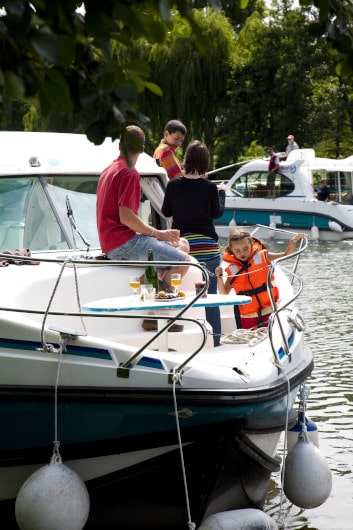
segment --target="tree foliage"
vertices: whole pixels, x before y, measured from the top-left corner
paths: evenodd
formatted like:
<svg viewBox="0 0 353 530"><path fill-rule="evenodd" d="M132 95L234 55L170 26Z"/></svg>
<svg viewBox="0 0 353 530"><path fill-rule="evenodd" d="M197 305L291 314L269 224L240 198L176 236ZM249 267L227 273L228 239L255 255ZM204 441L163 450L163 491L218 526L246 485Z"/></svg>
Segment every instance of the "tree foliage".
<svg viewBox="0 0 353 530"><path fill-rule="evenodd" d="M276 150L283 151L287 143L286 139L289 134L294 134L301 147L315 147L322 150L325 145L326 153L337 156L347 153L348 138L352 140L353 129L350 129L352 87L348 82L345 86L335 72L341 57L330 54L327 39L313 35L308 29L312 23L315 14L311 10L294 8L287 3L278 2L263 16L263 12L254 12L247 20L238 35L230 104L226 113L220 118L217 133L219 146L217 152L219 165L230 163L237 160L252 142L256 141L264 147L268 145L274 146Z"/></svg>
<svg viewBox="0 0 353 530"><path fill-rule="evenodd" d="M174 118L181 119L187 126L189 139L197 138L203 140L213 152L216 119L225 101L225 96L229 80L229 75L234 43L232 27L225 16L212 10L200 10L195 12L195 20L201 29L209 44L208 48L202 51L198 50L196 41L189 29L185 27L185 22L177 15L172 16L173 29L166 42L149 46L145 43L139 47L140 52L146 54L153 80L161 89L163 94L162 98L152 93L145 92L140 99L141 106L151 118L151 129L157 132L158 137L154 136L154 141L159 140L166 122Z"/></svg>
<svg viewBox="0 0 353 530"><path fill-rule="evenodd" d="M17 128L21 114L28 109L26 119L29 127L85 132L92 141L99 144L107 136L117 137L126 123L137 123L149 132L152 140L157 142L166 121L173 117L183 119L190 132L190 138L197 137L205 141L220 163L228 164L254 146L272 144L281 149L289 132L295 134L301 145L313 145L313 141L338 156L347 148L353 129L353 84L352 77L353 55L353 8L350 2L339 0L300 0L302 8L293 9L293 0L273 0L273 10L262 0L110 0L84 2L85 13L77 10L83 2L71 0L3 0L0 14L0 127Z"/></svg>
<svg viewBox="0 0 353 530"><path fill-rule="evenodd" d="M170 28L171 9L177 8L182 16L187 20L199 45L206 44L201 32L193 17L193 12L187 0L136 0L129 2L122 0L86 0L84 4L85 14L76 11L83 3L72 0L31 0L2 0L3 9L0 18L0 100L3 124L9 113L11 101L25 100L37 104L43 116L53 111L60 111L67 114L87 111L96 117L90 123L86 131L89 138L96 143L101 143L107 135L116 138L127 121L133 121L148 129L149 118L139 111L138 96L145 89L159 91L153 84L148 84L145 78L148 71L148 63L124 69L114 62L111 52L111 42L116 41L127 47L133 46L136 39L143 37L149 42L163 42Z"/></svg>

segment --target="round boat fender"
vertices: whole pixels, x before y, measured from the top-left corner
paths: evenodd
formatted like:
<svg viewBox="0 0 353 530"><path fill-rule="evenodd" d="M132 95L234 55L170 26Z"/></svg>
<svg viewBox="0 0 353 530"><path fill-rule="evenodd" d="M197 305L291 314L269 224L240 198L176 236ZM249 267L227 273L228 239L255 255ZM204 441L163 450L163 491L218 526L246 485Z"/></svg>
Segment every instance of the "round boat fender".
<svg viewBox="0 0 353 530"><path fill-rule="evenodd" d="M311 236L314 241L318 241L320 238L319 228L314 224L311 228Z"/></svg>
<svg viewBox="0 0 353 530"><path fill-rule="evenodd" d="M263 530L277 530L278 526L269 516L260 510L247 508L248 509L240 509L217 513L210 516L202 523L198 530L256 530L260 528Z"/></svg>
<svg viewBox="0 0 353 530"><path fill-rule="evenodd" d="M275 236L275 230L277 226L275 222L273 221L271 221L269 225L268 236L269 239L273 239Z"/></svg>
<svg viewBox="0 0 353 530"><path fill-rule="evenodd" d="M15 514L17 523L21 530L45 530L49 528L53 530L82 530L88 519L90 504L88 491L83 481L73 470L61 463L60 459L38 469L24 482L17 496L15 506Z"/></svg>
<svg viewBox="0 0 353 530"><path fill-rule="evenodd" d="M342 233L343 231L343 230L342 226L338 223L334 221L329 221L328 223L330 230L335 232Z"/></svg>
<svg viewBox="0 0 353 530"><path fill-rule="evenodd" d="M304 431L300 436L299 440L289 452L285 460L284 483L284 492L290 502L297 506L305 509L318 507L324 503L328 498L331 492L332 486L332 475L327 463L323 455L315 445L309 442L307 435Z"/></svg>

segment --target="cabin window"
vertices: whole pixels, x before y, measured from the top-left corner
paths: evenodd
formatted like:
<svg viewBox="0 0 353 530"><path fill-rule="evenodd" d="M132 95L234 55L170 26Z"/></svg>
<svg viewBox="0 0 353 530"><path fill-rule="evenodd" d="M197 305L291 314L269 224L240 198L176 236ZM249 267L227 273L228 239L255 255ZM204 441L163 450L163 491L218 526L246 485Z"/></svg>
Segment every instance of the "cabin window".
<svg viewBox="0 0 353 530"><path fill-rule="evenodd" d="M268 176L268 171L254 171L243 175L236 180L232 186L232 190L236 196L247 198L265 198L269 195ZM286 176L280 173L278 173L275 178L275 187L276 197L283 197L290 194L294 191L294 183Z"/></svg>
<svg viewBox="0 0 353 530"><path fill-rule="evenodd" d="M26 203L27 198L30 191L33 186L33 178L9 178L2 176L0 180L0 251L24 248L23 240Z"/></svg>

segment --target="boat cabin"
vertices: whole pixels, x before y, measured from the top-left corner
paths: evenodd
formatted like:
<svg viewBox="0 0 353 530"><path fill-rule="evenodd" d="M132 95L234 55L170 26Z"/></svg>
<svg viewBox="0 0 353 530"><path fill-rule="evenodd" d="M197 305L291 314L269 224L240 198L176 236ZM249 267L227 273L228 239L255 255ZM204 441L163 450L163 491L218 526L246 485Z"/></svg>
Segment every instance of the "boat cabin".
<svg viewBox="0 0 353 530"><path fill-rule="evenodd" d="M326 179L329 187L331 200L344 204L353 204L353 156L339 160L316 157L314 149L299 149L291 152L288 159L280 162L280 169L274 180L275 197L280 198L291 196L302 196L308 198L316 198L316 190L319 186L322 179ZM227 189L228 194L243 198L267 198L269 193L268 172L268 160L259 159L245 165L238 171L229 182ZM309 185L304 190L301 180L304 176Z"/></svg>
<svg viewBox="0 0 353 530"><path fill-rule="evenodd" d="M26 248L33 250L48 250L86 248L100 248L95 217L97 183L102 170L119 155L119 142L107 138L101 146L95 146L83 135L50 133L0 132L0 141L2 148L2 156L0 162L0 250ZM142 195L140 216L147 222L159 228L165 228L166 222L160 215L161 202L167 182L167 177L164 169L159 167L149 155L143 153L139 158L137 166L141 176Z"/></svg>

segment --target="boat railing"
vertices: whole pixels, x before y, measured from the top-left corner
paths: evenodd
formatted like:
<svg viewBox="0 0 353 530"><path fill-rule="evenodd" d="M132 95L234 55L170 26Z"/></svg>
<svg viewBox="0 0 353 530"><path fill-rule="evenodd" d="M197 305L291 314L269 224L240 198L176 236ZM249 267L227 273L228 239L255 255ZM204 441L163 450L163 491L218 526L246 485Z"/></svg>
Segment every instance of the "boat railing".
<svg viewBox="0 0 353 530"><path fill-rule="evenodd" d="M270 316L268 324L268 331L270 343L277 366L281 366L279 356L274 344L273 335L273 331L275 323L278 325L283 343L283 350L291 362L291 355L288 340L283 329L282 322L279 315L290 306L291 306L301 293L303 288L303 283L301 278L296 272L301 254L305 251L308 245L308 239L303 237L300 241L298 250L286 256L278 258L271 263L268 271L267 280L267 288L273 310ZM282 298L280 306L275 300L272 289L272 279L275 275L276 268L286 262L294 260L292 268L285 271L291 282L293 289L293 294L285 303ZM298 330L302 330L304 326L297 312L294 317L290 317L291 322ZM293 285L294 279L296 282L296 290ZM281 232L289 232L280 229Z"/></svg>
<svg viewBox="0 0 353 530"><path fill-rule="evenodd" d="M165 325L156 330L127 360L121 363L118 370L121 377L129 377L124 375L124 370L129 370L138 360L143 352L161 335L167 331L176 321L191 322L199 327L201 331L200 343L192 353L188 355L187 362L196 356L206 345L209 331L204 320L193 316L183 316L209 288L209 276L203 264L196 262L146 261L129 261L97 259L84 253L80 254L75 253L53 257L36 255L34 260L38 263L47 263L61 265L53 291L48 294L48 303L46 309L35 309L28 307L10 307L0 307L0 311L4 311L36 315L43 315L42 328L42 342L44 347L44 329L48 316L63 317L68 317L104 319L132 319L151 318L151 314L142 314L143 309L136 314L127 314L123 311L119 313L95 312L60 310L52 309L51 304L59 287L63 272L68 266L74 270L77 301L80 308L80 294L77 273L81 268L92 267L120 267L133 269L137 267L143 271L147 266L192 267L199 270L205 283L203 288L198 292L188 296L188 301L184 307L175 310L175 314L166 316L159 314L154 314L152 319L165 321ZM33 257L11 255L11 260L33 261ZM59 332L59 327L55 325L47 329ZM0 258L8 259L9 255L0 253ZM68 328L63 328L64 332L68 333ZM76 329L71 335L77 335Z"/></svg>
<svg viewBox="0 0 353 530"><path fill-rule="evenodd" d="M183 316L208 289L209 281L208 272L201 263L197 262L179 263L181 262L145 261L133 262L114 260L100 260L85 253L78 255L73 253L57 257L47 257L40 255L35 256L35 261L62 264L62 271L67 266L73 267L75 271L81 267L115 267L134 268L138 267L142 270L150 265L158 267L163 266L182 266L193 267L199 270L205 282L204 288L199 293L194 293L189 302L182 308L178 309L174 315L153 315L154 319L165 320L165 325L158 330L125 361L121 365L121 372L131 368L143 352L148 347L177 320L193 322L201 329L202 338L199 345L178 367L179 372L203 349L207 342L208 332L205 321L195 318ZM273 309L269 322L269 337L276 363L279 363L278 354L273 342L273 326L277 322L280 330L284 345L283 349L290 359L290 348L279 317L282 311L292 304L299 295L302 289L302 282L296 271L300 255L307 247L307 240L303 238L299 249L290 255L275 260L269 268L267 282L267 286ZM19 313L36 314L43 315L43 326L48 315L84 318L128 318L133 319L150 318L150 315L121 314L94 313L82 312L81 308L77 311L56 311L51 309L49 300L47 309L35 309L15 307L0 307L0 311L14 311ZM299 286L292 297L279 305L274 299L271 287L271 279L278 265L294 259L292 270L286 271L291 277L292 281L296 280ZM18 256L21 261L33 261L33 257ZM0 258L8 258L8 254L0 254ZM60 273L56 283L60 284ZM10 257L17 260L16 256Z"/></svg>

